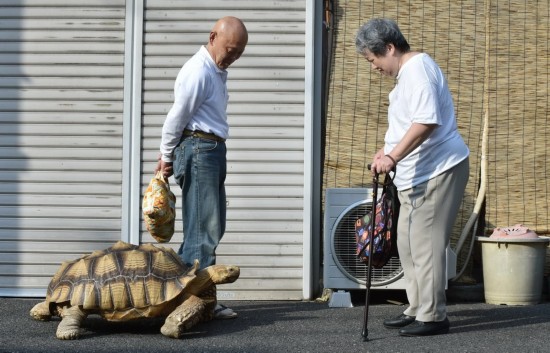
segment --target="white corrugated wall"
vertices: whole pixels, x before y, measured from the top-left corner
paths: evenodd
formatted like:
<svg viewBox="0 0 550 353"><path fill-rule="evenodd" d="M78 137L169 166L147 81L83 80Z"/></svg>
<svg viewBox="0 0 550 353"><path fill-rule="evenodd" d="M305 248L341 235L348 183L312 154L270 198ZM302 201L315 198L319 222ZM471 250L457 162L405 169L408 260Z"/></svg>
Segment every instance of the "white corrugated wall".
<svg viewBox="0 0 550 353"><path fill-rule="evenodd" d="M307 13L314 2L308 0L268 1L193 1L96 0L68 2L57 0L1 0L0 20L0 296L43 296L48 282L61 262L110 245L118 239L135 242L154 242L144 227L140 211L141 198L154 169L163 121L173 101L173 84L178 71L185 61L207 42L209 30L218 18L228 15L240 16L249 30L249 43L243 56L229 70L229 119L231 127L228 144L228 222L226 234L218 250L218 262L238 264L242 267L241 277L236 283L219 288L220 296L226 299L308 299L310 289L311 213L312 191L311 133L313 97L307 93L313 81L307 77L308 45ZM169 245L176 249L183 238L179 202L176 234ZM173 183L176 196L180 197L180 190Z"/></svg>
<svg viewBox="0 0 550 353"><path fill-rule="evenodd" d="M228 88L230 97L228 111L230 126L230 138L227 143L228 151L228 175L226 185L228 200L228 218L227 231L217 252L219 263L233 263L241 266L241 277L233 284L218 287L219 297L230 299L302 299L303 255L304 165L305 1L148 1L144 12L143 81L143 192L152 175L158 153L162 125L173 100L173 87L175 78L182 65L207 41L212 26L220 17L231 15L241 18L249 30L249 43L243 56L229 68ZM176 233L170 244L176 249L182 241L181 211L178 204ZM142 228L142 242L150 242L155 240ZM181 192L171 178L174 193L179 198Z"/></svg>
<svg viewBox="0 0 550 353"><path fill-rule="evenodd" d="M0 13L0 295L43 295L51 276L63 261L111 244L121 238L121 190L124 35L125 2L121 0L74 2L46 0L2 0Z"/></svg>

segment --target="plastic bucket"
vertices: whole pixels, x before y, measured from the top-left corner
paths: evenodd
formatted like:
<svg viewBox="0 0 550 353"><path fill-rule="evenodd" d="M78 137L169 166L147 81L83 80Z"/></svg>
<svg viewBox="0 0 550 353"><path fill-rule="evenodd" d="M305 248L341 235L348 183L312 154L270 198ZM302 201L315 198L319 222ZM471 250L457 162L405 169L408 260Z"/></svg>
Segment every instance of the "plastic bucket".
<svg viewBox="0 0 550 353"><path fill-rule="evenodd" d="M485 302L491 304L522 305L532 305L541 302L546 250L547 245L550 239L546 238L524 239L491 239L487 237L475 237L481 244L483 269Z"/></svg>

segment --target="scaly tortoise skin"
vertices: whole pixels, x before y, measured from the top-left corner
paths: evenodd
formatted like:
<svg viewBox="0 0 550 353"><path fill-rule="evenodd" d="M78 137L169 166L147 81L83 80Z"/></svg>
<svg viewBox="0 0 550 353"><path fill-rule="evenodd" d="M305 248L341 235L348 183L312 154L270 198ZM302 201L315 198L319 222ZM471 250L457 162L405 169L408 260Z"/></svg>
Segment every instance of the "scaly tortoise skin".
<svg viewBox="0 0 550 353"><path fill-rule="evenodd" d="M200 322L211 320L216 302L215 285L234 282L239 276L240 270L237 266L221 265L214 265L198 271L198 261L191 267L187 267L171 248L157 247L151 244L138 246L119 241L113 246L102 251L95 251L76 260L63 263L48 285L46 300L31 308L30 314L35 320L49 321L53 315L62 317L55 336L60 339L77 339L80 335L80 327L84 319L91 314L98 314L110 321L124 321L141 318L166 317L161 333L169 337L180 338L185 331Z"/></svg>

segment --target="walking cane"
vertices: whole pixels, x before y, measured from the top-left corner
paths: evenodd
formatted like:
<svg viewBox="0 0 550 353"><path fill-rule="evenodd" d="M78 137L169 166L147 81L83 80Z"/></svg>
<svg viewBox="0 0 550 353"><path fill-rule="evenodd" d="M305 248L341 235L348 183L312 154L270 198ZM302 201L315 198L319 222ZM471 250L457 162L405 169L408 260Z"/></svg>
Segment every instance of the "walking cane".
<svg viewBox="0 0 550 353"><path fill-rule="evenodd" d="M366 293L364 315L362 334L363 340L364 342L368 341L368 327L367 329L369 307L370 297L372 271L372 257L374 250L373 246L375 226L376 224L376 209L379 179L379 175L376 171L373 177L372 206L371 231L369 234L369 244L370 248L369 255L367 270L366 281ZM370 165L368 165L368 169L370 169Z"/></svg>

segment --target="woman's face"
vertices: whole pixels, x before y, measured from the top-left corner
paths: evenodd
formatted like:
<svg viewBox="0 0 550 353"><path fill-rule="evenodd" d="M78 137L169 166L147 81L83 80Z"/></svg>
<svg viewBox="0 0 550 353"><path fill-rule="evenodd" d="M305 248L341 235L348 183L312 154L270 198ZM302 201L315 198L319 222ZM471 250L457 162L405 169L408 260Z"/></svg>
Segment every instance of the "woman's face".
<svg viewBox="0 0 550 353"><path fill-rule="evenodd" d="M385 54L377 56L371 52L367 49L364 51L363 55L367 61L371 64L371 68L379 72L383 75L391 77L396 77L398 73L399 67L399 59L395 55L395 48L390 44Z"/></svg>

